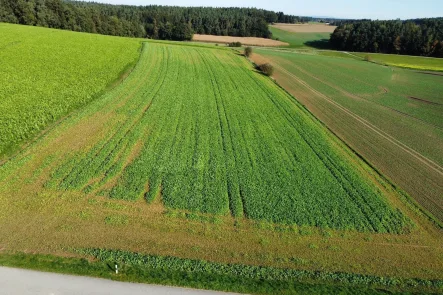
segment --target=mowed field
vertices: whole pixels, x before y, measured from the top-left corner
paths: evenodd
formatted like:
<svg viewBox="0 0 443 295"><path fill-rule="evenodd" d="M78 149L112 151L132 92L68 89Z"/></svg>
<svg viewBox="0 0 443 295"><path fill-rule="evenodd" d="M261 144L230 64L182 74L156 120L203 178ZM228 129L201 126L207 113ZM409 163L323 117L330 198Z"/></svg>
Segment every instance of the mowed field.
<svg viewBox="0 0 443 295"><path fill-rule="evenodd" d="M429 72L418 72L404 69L387 67L355 59L352 55L347 58L268 51L261 50L260 55L275 64L277 69L276 80L290 92L333 131L385 175L392 180L413 197L425 208L441 221L443 220L443 188L442 184L443 162L443 77Z"/></svg>
<svg viewBox="0 0 443 295"><path fill-rule="evenodd" d="M98 94L105 89L128 69L130 65L135 63L139 55L140 42L135 39L112 37L55 30L6 24L0 23L0 58L1 62L0 75L0 157L6 153L13 152L15 147L36 134L50 124L73 110L89 102Z"/></svg>
<svg viewBox="0 0 443 295"><path fill-rule="evenodd" d="M315 23L301 24L290 24L280 23L276 23L271 26L271 27L290 32L297 33L331 33L335 31L336 26L331 26L331 25Z"/></svg>
<svg viewBox="0 0 443 295"><path fill-rule="evenodd" d="M137 65L126 79L56 125L0 167L0 253L26 252L83 257L150 265L156 268L205 271L238 277L251 276L260 280L291 281L316 278L367 286L367 281L386 288L400 284L412 288L440 290L443 271L442 232L393 186L357 156L292 97L267 77L256 71L251 63L235 51L224 48L150 41L144 43Z"/></svg>
<svg viewBox="0 0 443 295"><path fill-rule="evenodd" d="M290 44L285 42L269 39L254 37L242 37L224 36L208 35L194 34L192 40L196 42L204 42L225 44L229 43L238 42L242 43L243 45L258 46L266 46L270 47L281 46L287 46Z"/></svg>

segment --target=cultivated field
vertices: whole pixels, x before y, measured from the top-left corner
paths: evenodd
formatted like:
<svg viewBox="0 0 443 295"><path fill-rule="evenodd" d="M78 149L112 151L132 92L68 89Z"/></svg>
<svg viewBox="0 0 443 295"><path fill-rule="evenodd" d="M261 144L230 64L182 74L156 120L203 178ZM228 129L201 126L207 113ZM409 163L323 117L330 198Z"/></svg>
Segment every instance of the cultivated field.
<svg viewBox="0 0 443 295"><path fill-rule="evenodd" d="M336 26L332 26L324 24L293 24L277 23L272 25L271 26L271 27L290 32L297 33L331 33L335 31Z"/></svg>
<svg viewBox="0 0 443 295"><path fill-rule="evenodd" d="M274 38L289 44L289 47L294 48L306 47L327 48L330 36L331 33L325 32L303 32L297 33L284 30L278 28L271 25L269 28L273 35L271 36Z"/></svg>
<svg viewBox="0 0 443 295"><path fill-rule="evenodd" d="M131 63L135 63L139 53L140 42L135 39L131 39L70 32L6 24L0 24L0 115L0 156L6 152L11 152L15 146L30 138L39 131L69 112L91 101L95 95L102 91L120 76Z"/></svg>
<svg viewBox="0 0 443 295"><path fill-rule="evenodd" d="M443 189L441 185L443 160L443 122L441 114L443 113L443 76L435 75L396 68L385 67L352 58L337 58L325 56L290 53L261 50L260 54L274 63L277 68L276 80L290 92L334 132L377 168L412 196L424 207L443 222Z"/></svg>
<svg viewBox="0 0 443 295"><path fill-rule="evenodd" d="M360 53L350 53L364 59L369 56L372 61L390 66L401 67L413 69L418 70L443 71L443 59L439 58L430 58L415 56L393 55L384 54ZM439 73L431 73L429 74L439 75ZM441 72L440 75L443 75Z"/></svg>
<svg viewBox="0 0 443 295"><path fill-rule="evenodd" d="M300 281L315 294L317 281L341 288L343 283L363 288L363 294L375 294L367 287L441 291L443 276L443 238L439 229L396 188L363 161L286 92L267 77L256 71L248 60L234 51L221 47L149 41L144 43L136 66L122 82L59 122L15 156L0 166L0 264L7 264L14 260L37 263L33 256L10 253L27 252L93 258L102 263L60 258L70 268L74 265L83 272L118 279L143 280L146 276L155 275L156 282L201 281L211 288L223 289L236 280L252 285L259 283L269 286L291 286L289 292L301 291ZM121 274L115 276L109 268L109 262L122 264ZM43 261L51 269L60 265L52 262L54 257L43 256ZM327 286L321 286L323 293L336 293Z"/></svg>
<svg viewBox="0 0 443 295"><path fill-rule="evenodd" d="M352 161L345 158L337 147L330 143L324 131L283 92L277 89L272 82L246 70L246 60L222 51L151 44L146 47L137 70L131 77L141 84L117 111L118 115L101 123L106 125L110 119L117 125L101 136L83 139L89 143L76 152L63 155L64 160L55 167L44 187L61 191L81 191L115 199L136 201L144 198L150 203L161 193L163 202L168 208L223 215L231 214L236 217L245 217L289 224L326 226L339 229L352 228L363 231L403 233L407 223L403 216L388 206L374 185L352 167ZM117 105L119 96L130 92L135 87L126 83L112 98ZM183 87L179 85L199 85L199 87ZM150 77L145 82L141 77Z"/></svg>
<svg viewBox="0 0 443 295"><path fill-rule="evenodd" d="M287 46L288 43L280 41L270 39L251 37L240 37L224 36L208 35L204 35L194 34L193 41L201 42L205 42L225 44L235 42L240 42L244 45L257 46L265 46L269 47L278 46Z"/></svg>

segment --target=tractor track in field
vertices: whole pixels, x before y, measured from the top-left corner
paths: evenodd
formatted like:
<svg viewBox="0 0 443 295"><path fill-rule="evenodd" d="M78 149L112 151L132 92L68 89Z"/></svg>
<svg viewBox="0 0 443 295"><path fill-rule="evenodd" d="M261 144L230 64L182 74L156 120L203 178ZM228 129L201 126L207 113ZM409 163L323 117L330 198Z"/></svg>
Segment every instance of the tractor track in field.
<svg viewBox="0 0 443 295"><path fill-rule="evenodd" d="M443 73L432 72L428 72L418 71L416 72L422 74L426 75L439 76L443 76Z"/></svg>
<svg viewBox="0 0 443 295"><path fill-rule="evenodd" d="M361 99L367 101L367 102L375 104L383 108L387 109L391 111L407 117L433 127L443 130L443 127L434 124L421 119L409 114L388 106L382 104L374 101L370 99L365 98L349 92L331 83L325 81L303 69L302 68L291 63L291 65L301 72L322 83L338 91L344 95L348 97L356 100ZM353 78L353 79L358 81L361 82L360 80ZM386 89L384 89L384 92L387 93ZM443 171L443 167L440 166L440 167ZM362 82L366 84L368 83L364 82Z"/></svg>
<svg viewBox="0 0 443 295"><path fill-rule="evenodd" d="M439 105L439 106L443 105L442 103L434 102L427 100L411 96L406 97L409 98L409 99L421 102L428 104L435 105Z"/></svg>
<svg viewBox="0 0 443 295"><path fill-rule="evenodd" d="M399 148L417 160L425 165L433 171L442 176L443 176L443 168L436 163L420 154L413 149L402 143L369 122L339 104L332 99L323 94L312 87L304 81L288 71L278 64L274 63L275 67L282 72L292 78L312 92L332 104L345 113L363 125ZM443 209L443 203L426 196L426 199L437 207Z"/></svg>
<svg viewBox="0 0 443 295"><path fill-rule="evenodd" d="M443 167L436 163L430 159L422 155L413 149L394 138L393 137L374 125L358 115L349 110L322 93L316 90L307 83L285 69L281 65L275 64L277 68L298 81L301 84L307 88L311 91L338 107L343 111L350 115L355 119L386 139L393 143L397 146L400 147L409 154L413 156L420 161L425 164L436 172L443 176Z"/></svg>

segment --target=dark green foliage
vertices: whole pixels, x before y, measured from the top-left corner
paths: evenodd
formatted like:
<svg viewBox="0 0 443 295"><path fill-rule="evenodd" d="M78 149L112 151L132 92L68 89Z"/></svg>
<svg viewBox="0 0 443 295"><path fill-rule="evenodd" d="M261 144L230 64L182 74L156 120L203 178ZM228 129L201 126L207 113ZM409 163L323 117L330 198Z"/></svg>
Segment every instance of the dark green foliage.
<svg viewBox="0 0 443 295"><path fill-rule="evenodd" d="M276 19L273 15L269 16L273 19L268 19L269 23L276 23L274 22L281 23L293 23L291 24L300 23L306 23L312 20L312 17L303 17L288 15L286 15L282 12L277 12L276 15Z"/></svg>
<svg viewBox="0 0 443 295"><path fill-rule="evenodd" d="M274 67L270 64L269 63L265 63L257 66L258 70L259 70L264 74L268 76L272 76L274 71Z"/></svg>
<svg viewBox="0 0 443 295"><path fill-rule="evenodd" d="M252 53L252 51L253 51L251 47L246 47L244 51L244 55L247 57L250 57Z"/></svg>
<svg viewBox="0 0 443 295"><path fill-rule="evenodd" d="M251 8L224 8L194 7L140 6L115 5L83 2L79 1L45 0L2 0L0 6L0 22L5 22L77 31L110 35L160 39L169 40L191 40L194 32L200 34L223 35L250 37L259 37L270 38L271 34L268 28L268 23L277 21L282 22L297 22L300 18L270 11Z"/></svg>
<svg viewBox="0 0 443 295"><path fill-rule="evenodd" d="M232 42L227 45L230 47L241 47L242 45L242 43L240 42Z"/></svg>
<svg viewBox="0 0 443 295"><path fill-rule="evenodd" d="M385 53L428 56L439 57L443 57L443 18L435 18L433 19L422 19L403 21L398 20L388 21L373 21L367 20L342 22L331 36L330 43L334 48L347 51Z"/></svg>

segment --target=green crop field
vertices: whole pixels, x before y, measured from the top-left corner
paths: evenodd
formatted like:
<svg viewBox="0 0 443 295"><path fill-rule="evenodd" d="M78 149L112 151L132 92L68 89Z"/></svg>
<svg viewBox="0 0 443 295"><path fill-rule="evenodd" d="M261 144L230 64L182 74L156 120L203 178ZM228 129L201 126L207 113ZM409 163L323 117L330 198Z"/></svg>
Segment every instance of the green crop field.
<svg viewBox="0 0 443 295"><path fill-rule="evenodd" d="M398 292L442 291L443 242L440 230L405 194L358 155L329 130L291 95L269 78L256 70L251 62L235 50L187 43L145 41L137 55L140 41L19 26L23 33L38 31L40 38L49 41L53 35L73 34L72 38L60 38L52 48L76 48L72 40L89 44L91 54L59 56L57 68L60 72L64 65L85 63L85 56L107 55L108 47L132 48L126 57L130 55L138 61L130 73L113 86L101 92L93 87L83 91L90 98L66 108L65 119L55 123L41 136L32 141L0 166L0 264L142 282L173 284L259 294L295 294L307 288L313 293L323 292L350 293L356 290L369 294L379 293L376 288ZM361 74L369 67L376 75L379 65L347 58L304 54L297 62L304 79L318 82L317 93L296 92L302 98L311 97L314 102L330 82L321 87L316 75L306 73L307 58L312 58L312 70L334 68L327 61L331 59L343 62L344 75L358 79L353 67ZM347 86L363 91L361 100L378 108L394 108L397 95L379 101L367 94L385 89L366 85L374 82L369 77L363 86L351 86L358 83L347 82L335 92L348 94ZM430 133L439 126L438 115L423 116L427 108L414 110L407 105L399 103L401 114L397 111L387 117L402 116L421 123ZM421 142L436 163L440 155L429 147L441 140L437 133L433 141ZM428 90L423 87L412 95L439 104L439 97L426 96ZM71 84L53 89L63 93L79 77L75 71L66 70L72 79ZM52 110L43 100L34 102L34 109ZM121 272L117 275L109 268L110 262L119 262ZM262 51L276 56L297 54L271 51ZM37 43L33 51L38 52L50 45ZM398 81L413 77L398 71ZM9 83L18 89L22 80L17 78ZM389 90L396 93L404 90L389 84ZM276 65L276 80L280 81L281 67ZM29 108L18 109L17 114L27 114ZM423 74L423 79L436 79L440 77ZM94 73L98 70L87 65L81 66ZM429 80L428 87L439 87L433 80ZM92 38L105 38L98 42L87 43ZM33 93L22 97L33 101ZM284 66L293 67L289 58ZM50 96L52 103L61 96ZM333 73L323 78L334 79ZM48 82L55 76L47 74ZM10 52L8 56L20 60Z"/></svg>
<svg viewBox="0 0 443 295"><path fill-rule="evenodd" d="M397 68L392 68L356 59L260 50L260 54L269 59L278 67L282 85L292 93L316 115L337 133L341 133L351 145L377 167L417 199L429 210L442 219L442 198L443 192L439 183L442 175L443 155L440 150L443 143L443 76ZM342 131L342 128L352 128L352 121L363 125L355 130ZM346 123L332 122L340 118L346 118ZM364 145L361 136L372 143ZM361 130L369 130L371 135L366 136ZM425 171L417 172L417 167L422 167ZM376 144L380 139L384 144Z"/></svg>
<svg viewBox="0 0 443 295"><path fill-rule="evenodd" d="M286 42L290 44L289 48L312 47L318 47L323 48L328 47L327 44L329 40L331 33L297 33L285 31L271 26L269 28L272 33L272 37L281 41Z"/></svg>
<svg viewBox="0 0 443 295"><path fill-rule="evenodd" d="M388 207L380 193L341 156L341 152L331 145L325 133L293 100L270 81L247 69L247 62L240 57L221 51L150 44L145 46L141 61L131 79L141 80L144 75L149 77L118 112L119 128L103 137L93 146L65 159L54 172L47 186L62 190L85 190L115 199L136 200L145 197L150 203L160 191L165 205L170 208L223 215L228 214L291 224L326 226L334 228L350 228L380 232L401 232L405 225L402 215ZM110 99L117 99L120 95L130 92L133 87L127 83L116 93L112 93ZM124 164L134 149L138 149L131 162ZM195 85L195 87L185 87L181 85Z"/></svg>
<svg viewBox="0 0 443 295"><path fill-rule="evenodd" d="M418 70L443 71L443 59L439 58L431 58L416 56L409 56L388 54L358 53L351 53L362 58L368 56L375 62L391 66L401 67L413 69Z"/></svg>
<svg viewBox="0 0 443 295"><path fill-rule="evenodd" d="M91 101L95 95L104 90L107 86L118 78L130 64L136 61L140 44L136 39L121 38L62 31L6 24L0 24L0 58L1 62L0 75L0 155L10 151L13 147L36 134L50 123L55 121L70 111Z"/></svg>

